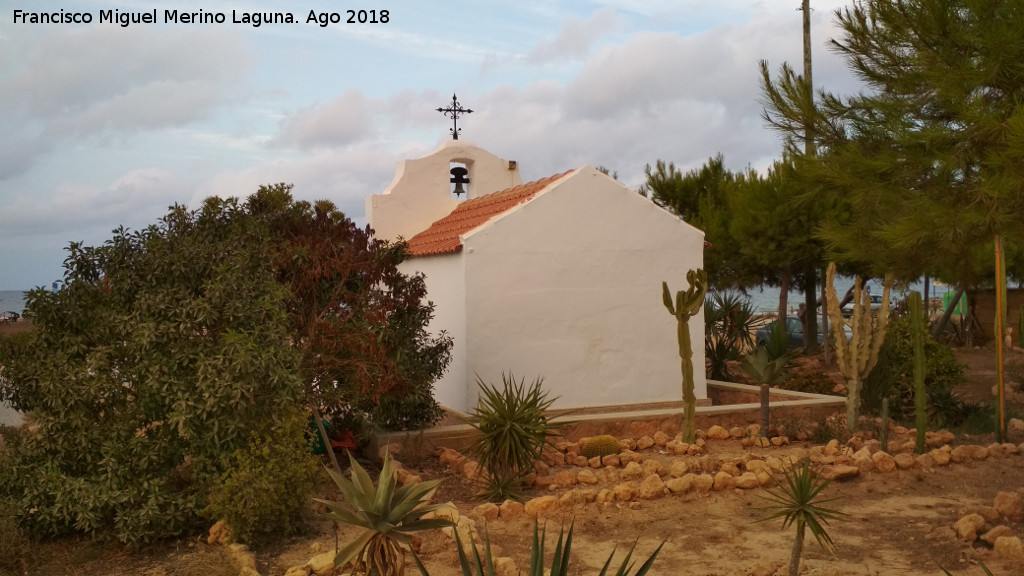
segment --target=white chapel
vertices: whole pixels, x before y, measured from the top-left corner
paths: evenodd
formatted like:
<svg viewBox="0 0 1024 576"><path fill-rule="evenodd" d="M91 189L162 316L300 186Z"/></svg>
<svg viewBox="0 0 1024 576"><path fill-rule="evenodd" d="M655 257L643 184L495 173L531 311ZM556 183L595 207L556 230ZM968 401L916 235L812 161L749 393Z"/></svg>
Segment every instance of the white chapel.
<svg viewBox="0 0 1024 576"><path fill-rule="evenodd" d="M399 163L394 180L384 192L366 198L366 217L380 239L406 239L411 258L401 265L403 272L425 274L429 298L436 306L431 332L446 331L454 340L452 361L445 376L435 384L435 397L443 406L465 412L477 406L477 378L500 387L503 372L531 382L540 375L557 408L578 408L681 400L681 378L675 320L662 305L662 280L674 291L686 288L686 271L703 267L703 233L593 167L585 166L525 184L520 179L517 163L500 158L465 141L449 140L427 156ZM701 313L690 320L696 397L707 398L704 365L704 321Z"/></svg>

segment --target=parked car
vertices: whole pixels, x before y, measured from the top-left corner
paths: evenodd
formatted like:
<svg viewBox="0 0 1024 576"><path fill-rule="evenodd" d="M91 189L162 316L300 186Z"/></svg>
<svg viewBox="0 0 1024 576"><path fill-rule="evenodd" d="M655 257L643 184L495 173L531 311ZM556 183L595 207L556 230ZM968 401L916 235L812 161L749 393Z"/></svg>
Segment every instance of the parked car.
<svg viewBox="0 0 1024 576"><path fill-rule="evenodd" d="M788 336L789 346L795 348L803 347L804 343L804 337L803 324L799 318L794 316L787 316L785 319L785 325ZM773 320L756 331L755 338L758 344L768 340L778 321L779 320ZM817 343L821 345L824 341L820 323L818 325ZM848 342L852 334L849 326L844 324L844 331Z"/></svg>
<svg viewBox="0 0 1024 576"><path fill-rule="evenodd" d="M882 295L870 295L870 311L872 315L876 314L881 309L882 303ZM844 317L851 317L853 314L854 303L852 301L844 305L841 311Z"/></svg>

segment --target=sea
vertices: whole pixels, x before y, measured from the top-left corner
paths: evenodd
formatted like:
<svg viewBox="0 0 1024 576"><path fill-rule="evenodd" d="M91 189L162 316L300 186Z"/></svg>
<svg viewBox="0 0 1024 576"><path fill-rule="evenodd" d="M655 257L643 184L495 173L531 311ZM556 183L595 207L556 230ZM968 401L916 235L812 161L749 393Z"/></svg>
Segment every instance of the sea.
<svg viewBox="0 0 1024 576"><path fill-rule="evenodd" d="M7 290L9 291L0 291L0 314L8 311L22 314L24 310L24 301L25 291L19 290L13 291Z"/></svg>

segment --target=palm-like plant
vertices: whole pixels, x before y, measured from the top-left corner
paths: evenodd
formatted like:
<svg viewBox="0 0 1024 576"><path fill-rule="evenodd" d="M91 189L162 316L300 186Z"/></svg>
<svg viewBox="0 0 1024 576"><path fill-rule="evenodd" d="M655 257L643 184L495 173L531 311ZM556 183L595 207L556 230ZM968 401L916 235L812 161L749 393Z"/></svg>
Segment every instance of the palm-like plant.
<svg viewBox="0 0 1024 576"><path fill-rule="evenodd" d="M740 353L754 345L751 329L755 313L749 302L737 293L727 292L710 292L706 298L704 307L705 327L705 353L710 362L710 378L720 380L727 380L730 376L727 362L739 358Z"/></svg>
<svg viewBox="0 0 1024 576"><path fill-rule="evenodd" d="M573 537L573 523L567 534L560 531L550 568L546 570L544 566L544 546L546 530L538 531L538 525L535 520L530 559L530 567L527 576L566 576L570 573L570 555ZM473 559L471 563L456 530L455 537L462 576L492 576L496 573L491 552L489 536L485 534L485 555L482 559L471 536L470 548L473 552ZM637 542L634 542L613 576L629 576L635 563L630 562ZM641 566L634 576L644 576L648 573L663 545L664 540ZM599 576L607 576L609 568L615 554L614 548L600 571ZM430 576L428 572L415 553L413 555L422 576Z"/></svg>
<svg viewBox="0 0 1024 576"><path fill-rule="evenodd" d="M476 458L485 471L482 479L485 483L483 496L491 501L518 497L522 479L528 474L544 446L551 443L550 438L559 435L554 431L560 426L551 423L546 413L556 399L548 397L541 387L543 379L539 377L527 388L524 379L516 381L511 373L502 375L503 386L501 390L488 384L478 377L477 381L480 391L478 405L468 422L478 433L465 451Z"/></svg>
<svg viewBox="0 0 1024 576"><path fill-rule="evenodd" d="M821 492L829 485L830 481L821 479L810 467L809 462L805 460L798 469L795 465L786 475L786 483L780 486L780 492L768 491L769 496L761 496L772 504L761 508L773 513L757 521L765 521L777 518L783 518L783 530L794 524L796 528L796 536L790 560L789 574L794 575L799 574L799 563L802 552L805 530L809 528L822 549L830 552L834 552L834 543L825 528L828 519L835 520L846 513L821 506L840 497L818 499Z"/></svg>
<svg viewBox="0 0 1024 576"><path fill-rule="evenodd" d="M755 352L745 355L738 369L760 385L761 415L761 433L766 435L770 423L769 400L770 388L781 384L789 378L787 367L791 357L787 354L783 354L779 357L771 358L772 353L764 346L759 346Z"/></svg>
<svg viewBox="0 0 1024 576"><path fill-rule="evenodd" d="M364 532L338 552L335 558L335 566L352 565L355 570L368 576L400 576L404 573L405 551L414 532L450 526L451 522L445 518L423 518L427 513L446 508L448 505L428 504L441 480L417 483L396 489L396 470L392 460L386 456L376 487L363 467L349 454L351 469L351 480L331 469L327 469L345 498L346 503L316 499L330 508L329 517L343 523L364 528Z"/></svg>

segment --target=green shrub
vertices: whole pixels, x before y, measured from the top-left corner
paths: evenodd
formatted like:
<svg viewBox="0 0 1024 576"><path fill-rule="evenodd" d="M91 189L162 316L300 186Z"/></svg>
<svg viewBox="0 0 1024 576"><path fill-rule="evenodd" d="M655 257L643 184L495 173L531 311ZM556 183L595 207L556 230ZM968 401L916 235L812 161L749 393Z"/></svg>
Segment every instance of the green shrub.
<svg viewBox="0 0 1024 576"><path fill-rule="evenodd" d="M16 509L13 503L0 500L0 574L19 574L26 573L26 562L29 549L29 542L18 526ZM0 474L0 481L4 480L1 472Z"/></svg>
<svg viewBox="0 0 1024 576"><path fill-rule="evenodd" d="M319 471L318 461L311 455L309 442L305 437L303 424L296 418L262 438L254 438L247 447L234 453L229 466L210 491L210 501L203 514L212 520L224 520L236 539L245 542L276 536L291 535L300 530L309 507L311 494Z"/></svg>
<svg viewBox="0 0 1024 576"><path fill-rule="evenodd" d="M502 375L503 388L499 389L488 384L478 377L480 395L477 407L472 414L469 423L478 433L465 452L478 460L486 472L484 476L485 486L482 496L489 500L499 501L508 498L517 499L520 495L517 490L521 480L527 475L546 444L550 444L550 437L556 436L555 429L559 426L551 424L545 414L554 402L541 387L543 379L539 377L527 388L523 379L517 382L511 373Z"/></svg>
<svg viewBox="0 0 1024 576"><path fill-rule="evenodd" d="M792 376L780 386L782 389L793 391L819 394L834 395L833 391L836 384L826 374L819 372L811 372Z"/></svg>
<svg viewBox="0 0 1024 576"><path fill-rule="evenodd" d="M879 415L882 398L888 396L892 418L902 423L913 425L914 412L913 363L910 322L908 316L890 321L877 364L865 381L863 389L863 410L867 413ZM950 402L950 396L963 381L963 368L956 359L950 348L935 341L929 334L925 334L926 379L925 384L929 399L930 419L933 424L946 425L956 425L958 417L964 410L962 402Z"/></svg>

